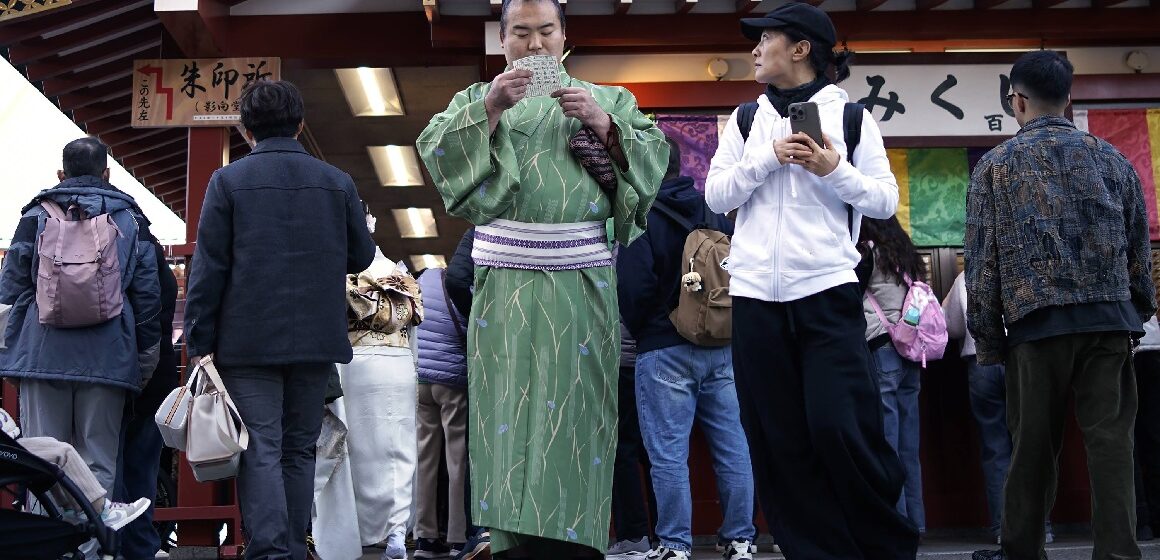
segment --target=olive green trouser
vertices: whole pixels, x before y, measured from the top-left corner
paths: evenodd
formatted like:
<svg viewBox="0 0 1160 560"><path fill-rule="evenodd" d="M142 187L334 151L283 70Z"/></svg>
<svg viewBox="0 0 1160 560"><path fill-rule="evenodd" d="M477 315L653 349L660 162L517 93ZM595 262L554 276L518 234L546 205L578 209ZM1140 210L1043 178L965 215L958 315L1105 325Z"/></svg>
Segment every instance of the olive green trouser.
<svg viewBox="0 0 1160 560"><path fill-rule="evenodd" d="M1054 504L1059 475L1058 460L1062 448L1069 392L1074 393L1076 415L1084 440L1090 477L1095 560L1128 560L1142 558L1135 540L1134 475L1133 466L1133 427L1138 403L1129 334L1122 332L1099 332L1056 336L1014 346L1007 357L1007 411L1013 446L1002 520L1002 544L1007 560L1038 560L1044 556L1044 520Z"/></svg>

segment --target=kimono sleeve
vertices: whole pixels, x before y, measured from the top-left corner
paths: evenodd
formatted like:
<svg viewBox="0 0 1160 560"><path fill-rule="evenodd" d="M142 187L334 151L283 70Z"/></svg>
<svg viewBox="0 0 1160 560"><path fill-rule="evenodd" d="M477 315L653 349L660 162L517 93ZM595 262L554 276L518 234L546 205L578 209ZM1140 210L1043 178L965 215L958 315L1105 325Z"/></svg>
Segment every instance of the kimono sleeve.
<svg viewBox="0 0 1160 560"><path fill-rule="evenodd" d="M502 118L494 133L490 133L484 101L488 84L476 84L456 95L445 111L434 116L418 138L417 145L420 157L431 176L449 214L465 219L476 225L489 223L510 208L519 189L519 169L510 137L511 129Z"/></svg>
<svg viewBox="0 0 1160 560"><path fill-rule="evenodd" d="M627 89L617 88L616 100L612 109L608 111L619 135L619 142L628 164L626 169L614 164L618 182L613 208L614 232L616 241L627 245L644 233L647 226L647 215L656 196L668 164L669 148L663 132L646 116L639 110L634 96Z"/></svg>

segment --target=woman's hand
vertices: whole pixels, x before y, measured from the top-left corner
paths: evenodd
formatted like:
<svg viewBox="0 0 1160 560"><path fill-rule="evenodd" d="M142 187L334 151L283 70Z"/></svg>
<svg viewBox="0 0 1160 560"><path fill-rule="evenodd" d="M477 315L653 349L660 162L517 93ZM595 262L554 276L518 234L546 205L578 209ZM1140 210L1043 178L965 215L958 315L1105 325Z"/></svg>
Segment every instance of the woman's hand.
<svg viewBox="0 0 1160 560"><path fill-rule="evenodd" d="M781 141L784 153L788 156L786 160L782 159L781 152L776 151L779 143L775 143L775 150L778 154L779 161L790 164L799 165L819 177L823 177L833 172L841 161L841 157L833 147L827 136L823 133L823 137L826 147L819 146L808 134L798 132Z"/></svg>

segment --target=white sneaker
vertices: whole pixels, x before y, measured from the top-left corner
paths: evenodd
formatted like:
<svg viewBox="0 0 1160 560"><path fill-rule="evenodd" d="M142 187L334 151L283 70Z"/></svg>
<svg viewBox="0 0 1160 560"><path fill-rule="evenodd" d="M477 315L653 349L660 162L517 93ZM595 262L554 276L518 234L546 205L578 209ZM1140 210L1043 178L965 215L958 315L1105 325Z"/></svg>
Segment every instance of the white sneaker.
<svg viewBox="0 0 1160 560"><path fill-rule="evenodd" d="M147 511L151 504L151 500L143 497L130 504L115 502L106 500L104 509L101 512L101 517L104 524L115 531L121 529Z"/></svg>
<svg viewBox="0 0 1160 560"><path fill-rule="evenodd" d="M658 546L658 547L650 551L646 557L649 560L689 560L690 558L689 553L670 549L664 546Z"/></svg>
<svg viewBox="0 0 1160 560"><path fill-rule="evenodd" d="M723 552L723 556L724 560L752 560L753 556L751 549L751 543L748 541L734 540L727 546Z"/></svg>
<svg viewBox="0 0 1160 560"><path fill-rule="evenodd" d="M407 553L405 540L405 536L401 533L391 533L387 539L387 546L381 558L385 560L402 560L407 558Z"/></svg>
<svg viewBox="0 0 1160 560"><path fill-rule="evenodd" d="M644 559L650 552L650 544L647 536L634 541L632 540L622 540L615 543L607 550L605 560L621 560Z"/></svg>
<svg viewBox="0 0 1160 560"><path fill-rule="evenodd" d="M724 553L730 544L730 540L724 540L722 537L718 536L718 540L715 544L715 549L717 553ZM749 550L751 554L755 554L758 552L756 544L751 542ZM774 552L780 552L780 549L775 549Z"/></svg>

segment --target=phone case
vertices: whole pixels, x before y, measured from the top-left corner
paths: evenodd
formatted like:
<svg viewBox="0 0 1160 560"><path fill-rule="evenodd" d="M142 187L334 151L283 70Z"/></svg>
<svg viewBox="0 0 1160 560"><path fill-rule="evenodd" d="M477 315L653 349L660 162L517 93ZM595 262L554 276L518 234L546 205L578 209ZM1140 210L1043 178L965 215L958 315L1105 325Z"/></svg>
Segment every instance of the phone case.
<svg viewBox="0 0 1160 560"><path fill-rule="evenodd" d="M819 113L817 104L813 102L801 102L789 104L789 116L791 123L791 130L795 133L803 132L810 136L819 146L824 146Z"/></svg>

